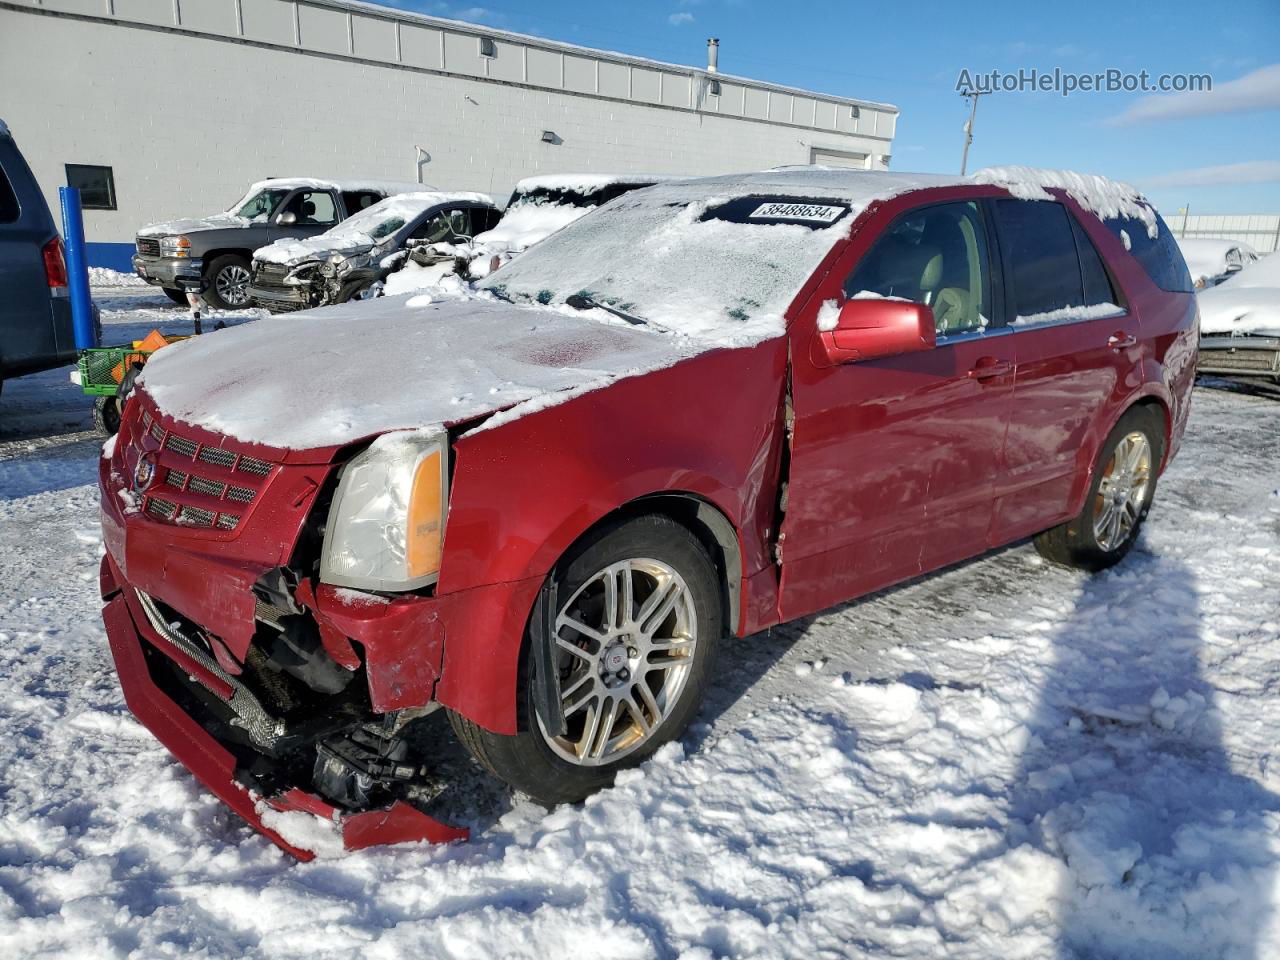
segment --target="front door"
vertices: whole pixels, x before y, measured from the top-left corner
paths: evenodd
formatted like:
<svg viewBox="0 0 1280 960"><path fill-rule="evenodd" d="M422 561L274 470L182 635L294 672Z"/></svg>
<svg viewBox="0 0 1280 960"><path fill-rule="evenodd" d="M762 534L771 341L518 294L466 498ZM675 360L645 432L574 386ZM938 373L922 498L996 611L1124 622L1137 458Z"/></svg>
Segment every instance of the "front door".
<svg viewBox="0 0 1280 960"><path fill-rule="evenodd" d="M966 201L923 206L894 218L844 279L840 301L823 307L817 296L797 319L795 345L813 338L818 310L836 310L844 298L874 296L901 297L933 308L939 344L932 350L822 369L805 349L794 348L794 430L782 541L781 617L788 620L985 550L1013 382L1010 340L992 303L991 248L980 201Z"/></svg>
<svg viewBox="0 0 1280 960"><path fill-rule="evenodd" d="M1138 318L1127 309L1089 236L1064 205L1055 201L1001 199L992 204L1004 255L1013 322L1010 340L1016 364L1013 407L1005 448L1005 475L1001 481L992 531L993 543L1003 543L1043 530L1071 515L1073 487L1089 466L1079 460L1092 449L1087 440L1099 421L1131 388L1140 358Z"/></svg>
<svg viewBox="0 0 1280 960"><path fill-rule="evenodd" d="M340 218L339 209L331 192L323 189L300 189L294 191L275 213L269 235L272 241L288 238L298 239L315 236L326 231L337 224ZM281 218L287 214L292 214L292 223L280 223Z"/></svg>

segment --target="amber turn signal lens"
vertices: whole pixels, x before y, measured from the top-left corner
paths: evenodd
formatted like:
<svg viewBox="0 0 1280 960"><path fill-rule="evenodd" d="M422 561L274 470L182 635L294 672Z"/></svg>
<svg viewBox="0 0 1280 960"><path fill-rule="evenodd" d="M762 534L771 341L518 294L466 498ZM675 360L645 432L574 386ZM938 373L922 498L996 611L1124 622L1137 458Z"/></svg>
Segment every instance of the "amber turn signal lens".
<svg viewBox="0 0 1280 960"><path fill-rule="evenodd" d="M407 564L409 577L416 578L439 572L441 559L444 517L444 489L446 481L441 452L438 448L422 459L415 472L408 514Z"/></svg>

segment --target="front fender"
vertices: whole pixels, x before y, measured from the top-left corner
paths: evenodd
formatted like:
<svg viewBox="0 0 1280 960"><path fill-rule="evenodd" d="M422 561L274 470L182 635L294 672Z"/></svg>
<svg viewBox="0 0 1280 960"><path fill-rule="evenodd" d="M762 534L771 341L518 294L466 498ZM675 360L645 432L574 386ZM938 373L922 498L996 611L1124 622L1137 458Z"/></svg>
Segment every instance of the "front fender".
<svg viewBox="0 0 1280 960"><path fill-rule="evenodd" d="M743 581L769 563L768 541L776 510L786 363L786 342L779 338L752 347L708 352L663 370L627 378L488 429L473 430L454 444L454 470L438 596L494 584L540 585L565 550L604 517L639 498L670 492L693 494L717 507L739 533ZM522 609L487 619L478 630L447 630L445 661L438 698L485 727L503 732L514 731L516 681L522 634L537 590L517 590Z"/></svg>

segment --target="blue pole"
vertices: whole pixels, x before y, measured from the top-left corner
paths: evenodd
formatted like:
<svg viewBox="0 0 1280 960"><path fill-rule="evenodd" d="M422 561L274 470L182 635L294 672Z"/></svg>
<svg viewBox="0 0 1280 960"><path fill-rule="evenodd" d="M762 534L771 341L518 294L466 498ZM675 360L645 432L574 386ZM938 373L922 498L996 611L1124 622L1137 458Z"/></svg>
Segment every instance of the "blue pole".
<svg viewBox="0 0 1280 960"><path fill-rule="evenodd" d="M79 188L63 186L59 188L70 299L75 343L78 350L98 346L88 280L82 212Z"/></svg>

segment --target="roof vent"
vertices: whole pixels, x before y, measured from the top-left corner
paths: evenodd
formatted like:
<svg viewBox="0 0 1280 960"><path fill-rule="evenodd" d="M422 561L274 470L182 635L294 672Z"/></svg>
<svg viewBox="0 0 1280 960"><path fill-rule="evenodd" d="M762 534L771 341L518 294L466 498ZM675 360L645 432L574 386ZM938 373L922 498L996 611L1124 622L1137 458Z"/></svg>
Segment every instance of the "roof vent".
<svg viewBox="0 0 1280 960"><path fill-rule="evenodd" d="M712 73L718 72L718 56L719 38L709 38L707 42L707 53L708 57L707 72Z"/></svg>

